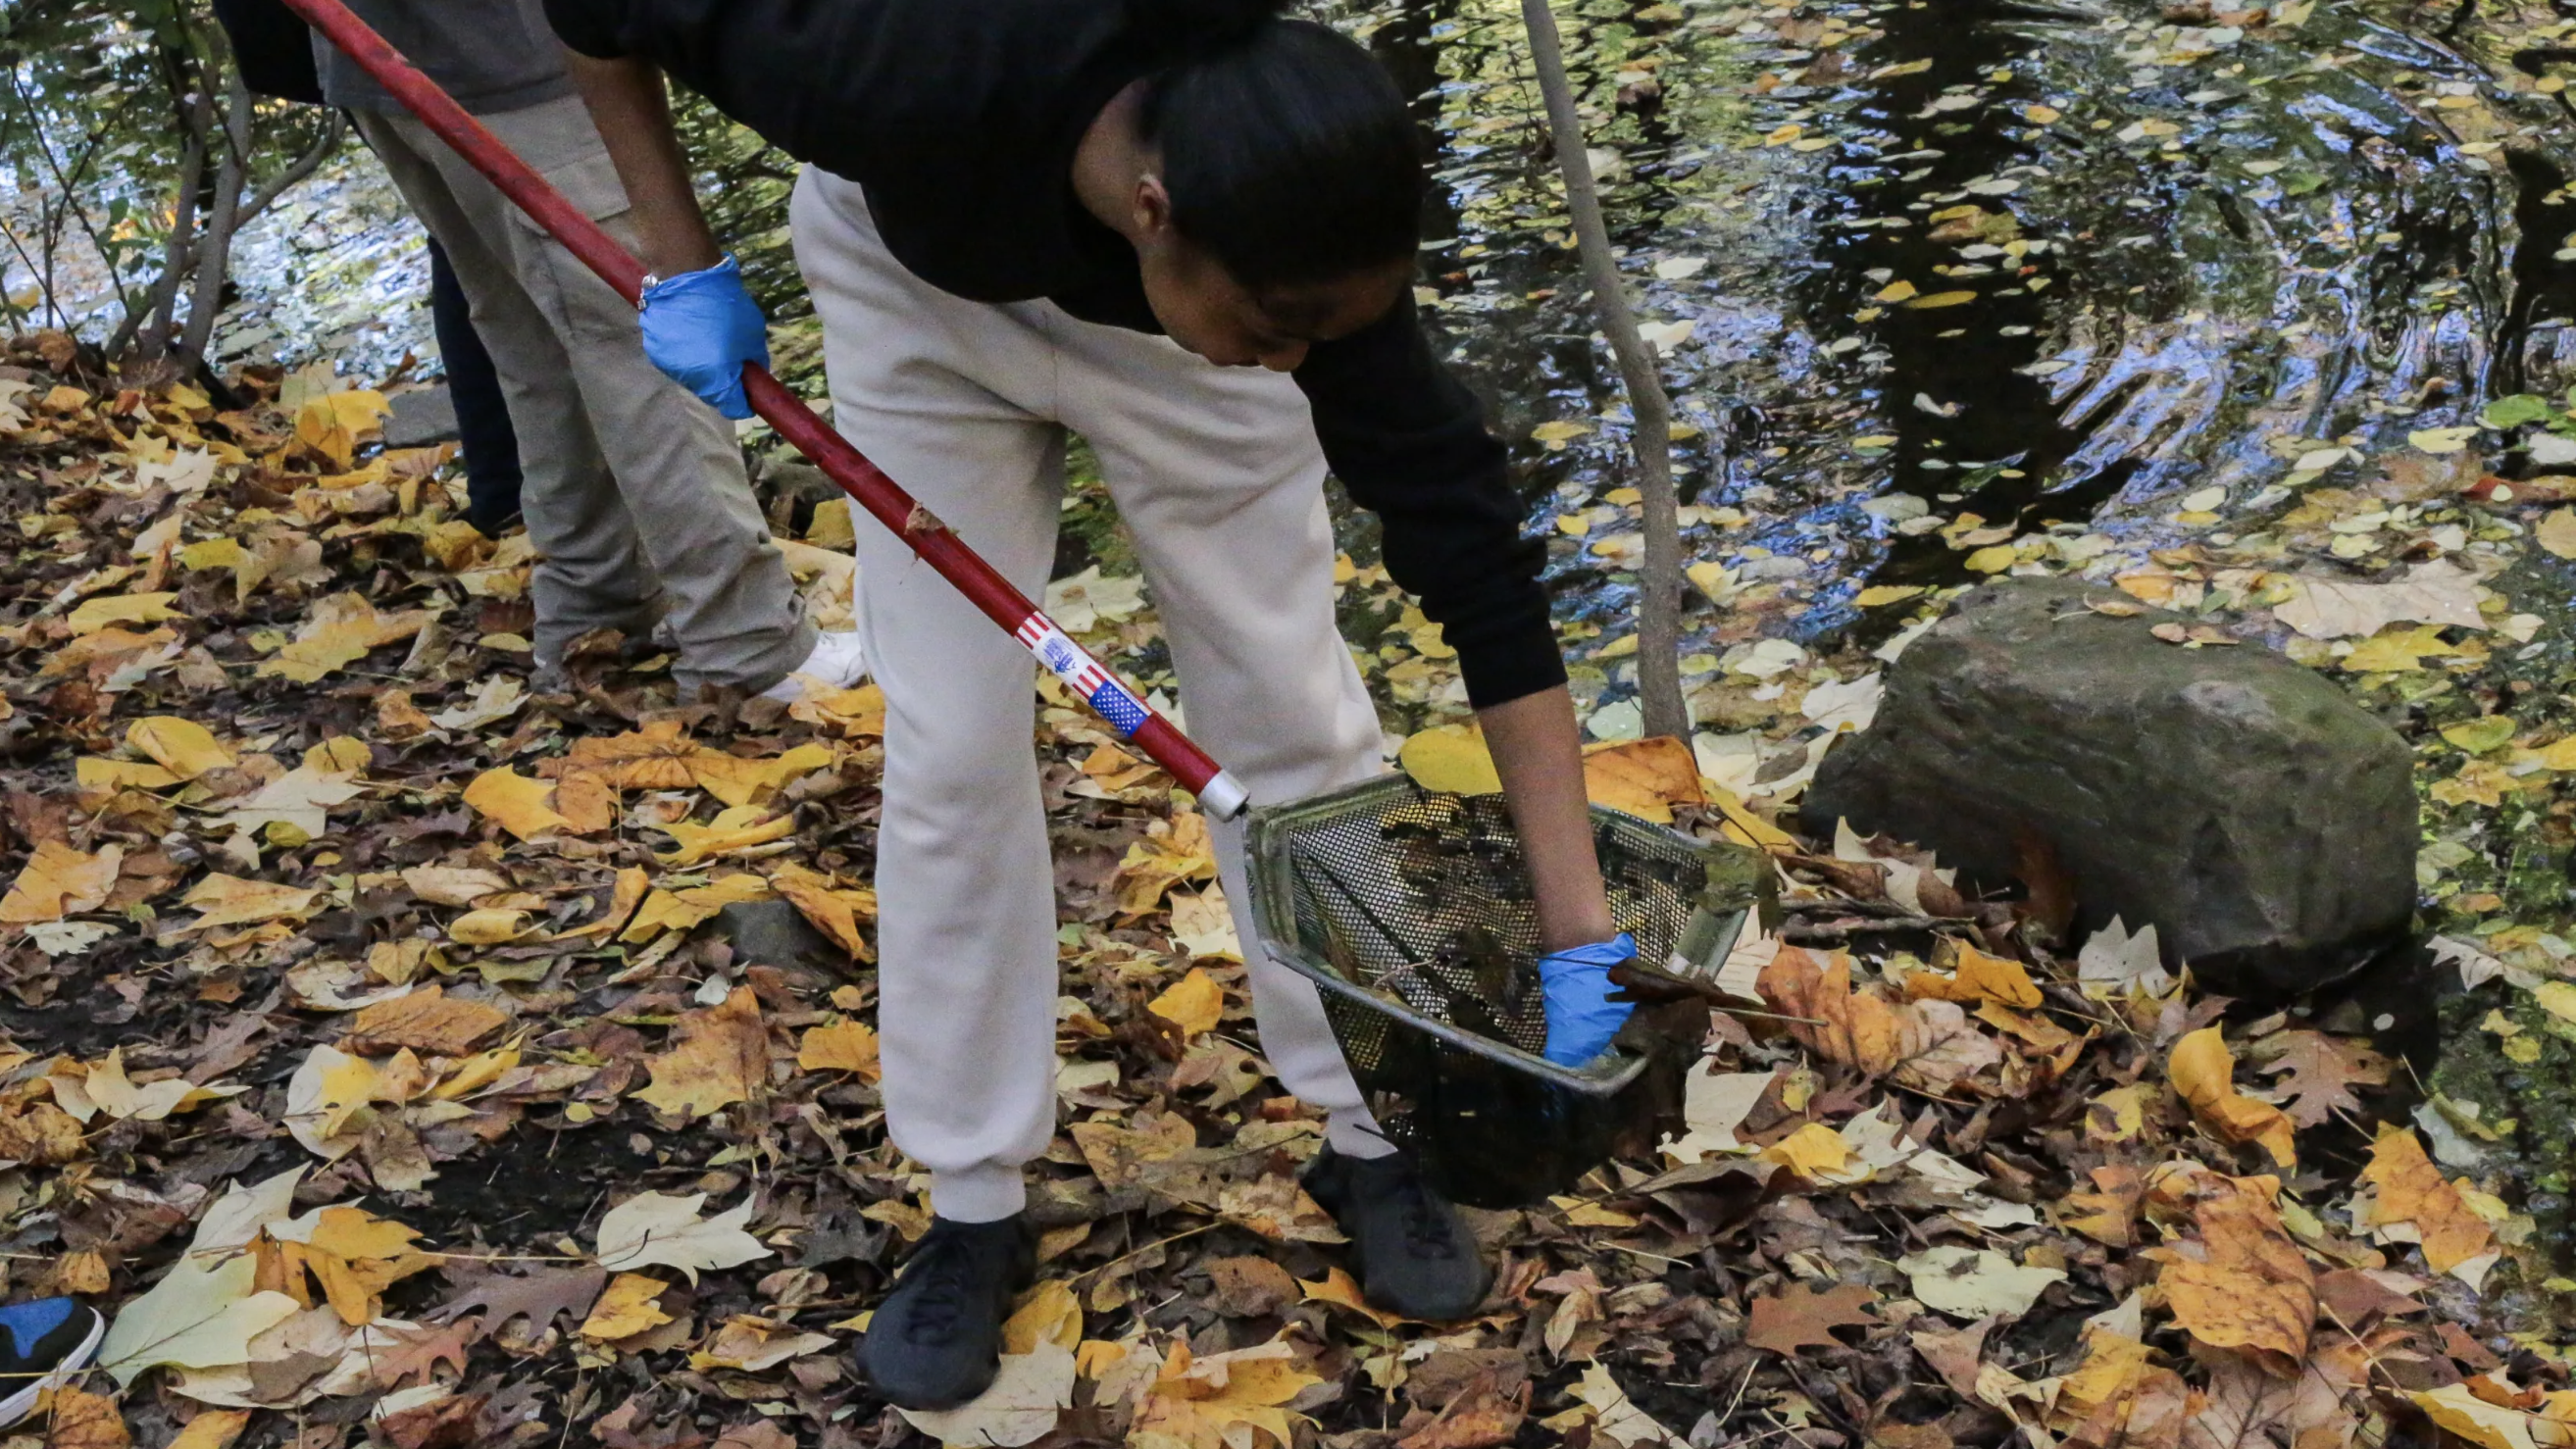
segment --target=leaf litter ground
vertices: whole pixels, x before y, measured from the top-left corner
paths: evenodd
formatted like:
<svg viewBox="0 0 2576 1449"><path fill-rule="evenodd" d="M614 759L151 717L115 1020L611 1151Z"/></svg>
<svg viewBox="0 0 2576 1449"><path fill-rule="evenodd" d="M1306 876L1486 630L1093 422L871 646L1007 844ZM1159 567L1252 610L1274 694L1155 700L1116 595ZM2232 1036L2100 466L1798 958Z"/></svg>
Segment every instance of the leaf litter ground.
<svg viewBox="0 0 2576 1449"><path fill-rule="evenodd" d="M1467 1449L1507 1443L2126 1446L2333 1449L2440 1429L2492 1449L2576 1443L2563 1323L2499 1306L2565 1291L2518 1211L2409 1128L2365 1121L2393 1072L2356 1034L2237 1011L2164 973L2148 931L2059 952L2047 882L2020 903L1969 899L1933 861L1888 840L1798 841L1773 822L1804 770L1728 789L1669 744L1609 742L1592 757L1596 798L1774 853L1786 915L1730 961L1729 986L1766 1015L1715 1014L1675 1137L1528 1210L1474 1215L1500 1272L1477 1319L1439 1327L1388 1319L1360 1302L1327 1219L1294 1183L1320 1129L1261 1062L1202 819L1060 696L1044 700L1041 749L1059 864L1063 1133L1035 1171L1046 1278L1013 1315L1003 1382L970 1409L906 1419L854 1382L843 1356L928 1213L921 1175L886 1143L876 1088L869 879L882 706L866 687L801 703L673 706L660 660L623 670L613 640L577 651L561 693L530 688L524 541L487 542L455 520L447 457L369 446L382 399L317 372L251 375L239 409L185 387L121 392L42 335L16 346L0 392L16 550L0 656L6 777L0 1202L10 1293L81 1292L116 1317L102 1363L17 1444L774 1446L946 1442ZM1866 719L1866 675L1790 651L1745 673L1783 682L1775 755ZM1156 683L1156 626L1133 582L1090 571L1053 591L1068 620ZM1455 662L1375 569L1348 564L1345 602L1395 619L1416 699L1446 693ZM1403 752L1426 784L1491 788L1473 733L1437 725ZM829 513L788 551L828 624L847 596ZM726 912L809 928L805 946L741 953L713 923ZM2119 589L2168 601L2210 560L2174 557Z"/></svg>

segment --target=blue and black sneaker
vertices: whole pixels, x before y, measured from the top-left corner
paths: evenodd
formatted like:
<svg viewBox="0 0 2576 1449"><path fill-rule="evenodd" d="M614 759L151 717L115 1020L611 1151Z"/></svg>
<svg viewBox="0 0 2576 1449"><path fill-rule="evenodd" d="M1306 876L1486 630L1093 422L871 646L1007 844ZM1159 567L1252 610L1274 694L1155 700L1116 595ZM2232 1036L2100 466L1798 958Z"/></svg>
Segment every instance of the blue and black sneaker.
<svg viewBox="0 0 2576 1449"><path fill-rule="evenodd" d="M106 1320L98 1311L69 1297L54 1297L0 1307L0 1428L15 1425L32 1415L45 1391L58 1387L92 1361L105 1334Z"/></svg>

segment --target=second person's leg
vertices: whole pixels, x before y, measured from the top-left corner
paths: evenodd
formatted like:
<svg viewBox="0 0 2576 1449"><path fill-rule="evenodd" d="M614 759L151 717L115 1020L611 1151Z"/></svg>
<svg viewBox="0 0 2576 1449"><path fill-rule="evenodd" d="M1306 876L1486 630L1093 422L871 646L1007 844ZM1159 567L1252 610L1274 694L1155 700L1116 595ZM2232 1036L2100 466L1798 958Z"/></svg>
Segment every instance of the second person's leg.
<svg viewBox="0 0 2576 1449"><path fill-rule="evenodd" d="M782 558L757 507L730 423L660 373L643 354L636 310L496 192L518 273L563 340L575 380L622 499L666 595L667 617L682 651L673 675L688 699L704 684L761 691L804 665L815 648L816 630L803 616ZM577 97L483 117L486 125L579 207L629 244L626 197L587 111Z"/></svg>

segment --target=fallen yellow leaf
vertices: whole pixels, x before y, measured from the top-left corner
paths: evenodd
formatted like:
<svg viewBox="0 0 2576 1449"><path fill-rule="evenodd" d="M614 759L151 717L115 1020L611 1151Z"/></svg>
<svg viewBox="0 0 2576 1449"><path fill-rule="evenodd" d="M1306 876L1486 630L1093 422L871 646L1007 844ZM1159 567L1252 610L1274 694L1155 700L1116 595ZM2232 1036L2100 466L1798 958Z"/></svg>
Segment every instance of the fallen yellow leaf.
<svg viewBox="0 0 2576 1449"><path fill-rule="evenodd" d="M881 1074L878 1039L875 1032L862 1022L844 1018L809 1028L799 1042L797 1064L800 1070L810 1072L835 1071L852 1073L867 1083L877 1081Z"/></svg>
<svg viewBox="0 0 2576 1449"><path fill-rule="evenodd" d="M1763 1150L1760 1158L1786 1167L1810 1181L1822 1181L1845 1171L1850 1161L1849 1144L1836 1130L1820 1122L1810 1122L1796 1132Z"/></svg>
<svg viewBox="0 0 2576 1449"><path fill-rule="evenodd" d="M54 841L39 841L5 897L0 897L0 925L25 925L62 920L66 915L97 909L114 889L122 861L122 847L111 843L93 855Z"/></svg>
<svg viewBox="0 0 2576 1449"><path fill-rule="evenodd" d="M2278 1108L2246 1097L2233 1087L2232 1076L2235 1059L2224 1043L2220 1029L2214 1025L2188 1034L2173 1048L2168 1065L2169 1080L2200 1121L2226 1143L2258 1142L2284 1170L2296 1170L2294 1123Z"/></svg>
<svg viewBox="0 0 2576 1449"><path fill-rule="evenodd" d="M366 436L376 431L380 420L392 410L381 392L363 389L351 389L313 397L298 410L295 420L296 439L327 457L336 468L346 470L353 466L355 449Z"/></svg>
<svg viewBox="0 0 2576 1449"><path fill-rule="evenodd" d="M1986 1002L2027 1010L2041 1006L2045 998L2020 963L1990 954L1958 942L1952 976L1918 971L1906 977L1903 985L1909 997L1939 999L1965 1003Z"/></svg>
<svg viewBox="0 0 2576 1449"><path fill-rule="evenodd" d="M459 944L473 946L501 946L520 939L529 933L527 914L522 910L493 908L472 910L450 922L447 929L448 938Z"/></svg>
<svg viewBox="0 0 2576 1449"><path fill-rule="evenodd" d="M318 888L299 888L216 873L203 878L181 901L180 905L201 909L204 913L186 929L204 929L222 925L246 924L307 914L320 892Z"/></svg>
<svg viewBox="0 0 2576 1449"><path fill-rule="evenodd" d="M717 1006L686 1012L674 1027L672 1049L648 1060L653 1082L632 1095L665 1113L705 1116L766 1090L768 1065L765 1028L755 994L749 986L738 986Z"/></svg>
<svg viewBox="0 0 2576 1449"><path fill-rule="evenodd" d="M1221 1018L1224 1001L1223 989L1204 969L1193 967L1182 980L1158 995L1149 1005L1149 1011L1178 1026L1184 1039L1215 1029Z"/></svg>
<svg viewBox="0 0 2576 1449"><path fill-rule="evenodd" d="M155 623L178 617L173 602L177 596L173 591L142 594L101 596L85 600L69 614L67 621L73 635L87 635L118 624Z"/></svg>
<svg viewBox="0 0 2576 1449"><path fill-rule="evenodd" d="M481 773L462 793L465 803L521 840L530 840L570 824L547 805L554 788L547 783L522 776L506 765Z"/></svg>
<svg viewBox="0 0 2576 1449"><path fill-rule="evenodd" d="M2369 1203L2368 1226L2402 1223L2413 1224L2429 1266L2444 1273L2491 1250L2493 1237L2487 1225L2472 1212L2459 1192L2430 1160L2411 1126L2391 1122L2381 1127L2369 1162L2359 1176L2378 1190Z"/></svg>
<svg viewBox="0 0 2576 1449"><path fill-rule="evenodd" d="M171 715L150 715L126 726L126 748L145 757L182 780L192 780L213 770L232 770L238 759L217 741L206 726Z"/></svg>
<svg viewBox="0 0 2576 1449"><path fill-rule="evenodd" d="M1465 795L1499 794L1502 785L1479 728L1472 723L1433 726L1408 738L1399 750L1399 765L1424 790Z"/></svg>
<svg viewBox="0 0 2576 1449"><path fill-rule="evenodd" d="M1672 806L1705 804L1696 758L1688 744L1668 736L1593 745L1584 752L1584 781L1589 802L1660 824L1673 822Z"/></svg>
<svg viewBox="0 0 2576 1449"><path fill-rule="evenodd" d="M763 806L743 805L722 810L711 823L700 825L684 821L660 827L679 843L676 851L656 854L656 860L667 867L688 867L729 851L746 849L780 840L794 832L793 817L786 815L771 816Z"/></svg>
<svg viewBox="0 0 2576 1449"><path fill-rule="evenodd" d="M624 1339L673 1321L656 1300L668 1285L647 1275L621 1272L610 1282L580 1327L581 1336L597 1341Z"/></svg>

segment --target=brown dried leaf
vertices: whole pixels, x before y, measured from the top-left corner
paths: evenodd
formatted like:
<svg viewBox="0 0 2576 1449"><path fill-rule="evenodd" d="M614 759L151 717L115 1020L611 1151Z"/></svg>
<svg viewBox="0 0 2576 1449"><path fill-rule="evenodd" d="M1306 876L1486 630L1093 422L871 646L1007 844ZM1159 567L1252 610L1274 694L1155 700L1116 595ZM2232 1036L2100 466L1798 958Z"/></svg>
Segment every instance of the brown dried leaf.
<svg viewBox="0 0 2576 1449"><path fill-rule="evenodd" d="M133 1441L114 1399L67 1385L54 1392L45 1440L45 1449L128 1449Z"/></svg>
<svg viewBox="0 0 2576 1449"><path fill-rule="evenodd" d="M703 1116L766 1092L768 1070L767 1037L756 995L748 985L735 987L722 1004L685 1013L674 1028L672 1049L648 1060L653 1075L652 1084L632 1095L663 1112Z"/></svg>
<svg viewBox="0 0 2576 1449"><path fill-rule="evenodd" d="M1865 1309L1880 1296L1873 1290L1862 1284L1843 1284L1819 1293L1809 1284L1792 1282L1777 1296L1752 1300L1745 1344L1791 1357L1803 1346L1842 1347L1829 1330L1839 1326L1873 1326L1878 1320Z"/></svg>
<svg viewBox="0 0 2576 1449"><path fill-rule="evenodd" d="M2359 1114L2363 1106L2350 1090L2356 1086L2380 1086L2388 1083L2390 1064L2361 1041L2303 1029L2278 1032L2253 1043L2250 1054L2264 1073L2283 1077L2280 1087L2291 1096L2285 1112L2300 1127L2318 1126L2340 1111Z"/></svg>
<svg viewBox="0 0 2576 1449"><path fill-rule="evenodd" d="M394 999L378 1002L358 1011L342 1048L372 1054L392 1052L407 1047L433 1056L464 1057L511 1019L506 1013L485 1003L448 997L441 986L430 985Z"/></svg>
<svg viewBox="0 0 2576 1449"><path fill-rule="evenodd" d="M1828 1059L1929 1093L1940 1094L2002 1060L2002 1047L1971 1024L1959 1006L1947 1001L1892 1002L1876 987L1853 988L1849 953L1837 951L1824 959L1798 947L1782 945L1760 974L1757 989L1781 1014L1809 1019L1789 1025L1790 1034Z"/></svg>
<svg viewBox="0 0 2576 1449"><path fill-rule="evenodd" d="M2484 1254L2492 1248L2492 1234L2430 1160L2411 1126L2384 1124L2361 1178L2377 1190L2368 1212L2368 1225L2411 1224L2419 1235L2426 1261L2435 1271L2445 1273Z"/></svg>
<svg viewBox="0 0 2576 1449"><path fill-rule="evenodd" d="M2232 1178L2193 1163L2162 1168L2150 1181L2149 1193L2161 1216L2187 1217L2196 1235L2147 1252L2164 1264L2157 1281L2177 1324L2200 1343L2215 1348L2247 1350L2262 1357L2266 1366L2287 1375L2304 1359L2316 1314L2315 1277L2305 1255L2283 1224L2275 1204L2279 1184L2273 1177Z"/></svg>

